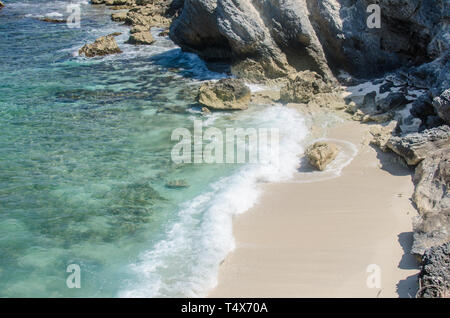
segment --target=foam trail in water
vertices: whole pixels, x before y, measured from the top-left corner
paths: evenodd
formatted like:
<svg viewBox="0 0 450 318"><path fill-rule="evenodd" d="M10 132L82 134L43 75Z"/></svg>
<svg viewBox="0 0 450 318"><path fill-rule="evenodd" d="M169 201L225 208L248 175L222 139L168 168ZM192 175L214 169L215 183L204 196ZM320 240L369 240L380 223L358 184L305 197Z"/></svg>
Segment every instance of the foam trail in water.
<svg viewBox="0 0 450 318"><path fill-rule="evenodd" d="M280 135L279 158L275 158L267 164L261 165L245 165L232 175L224 178L211 185L210 189L179 207L178 220L167 232L166 238L141 255L139 261L129 267L139 278L139 283L131 284L117 295L121 297L194 297L205 296L217 283L217 276L220 263L235 246L232 230L232 216L244 212L252 207L258 199L260 193L259 182L264 181L276 182L290 179L295 174L298 163L298 156L303 150L301 142L308 135L308 130L303 119L295 110L280 106L273 106L252 115L254 122L258 123L258 127L275 127L280 129Z"/></svg>

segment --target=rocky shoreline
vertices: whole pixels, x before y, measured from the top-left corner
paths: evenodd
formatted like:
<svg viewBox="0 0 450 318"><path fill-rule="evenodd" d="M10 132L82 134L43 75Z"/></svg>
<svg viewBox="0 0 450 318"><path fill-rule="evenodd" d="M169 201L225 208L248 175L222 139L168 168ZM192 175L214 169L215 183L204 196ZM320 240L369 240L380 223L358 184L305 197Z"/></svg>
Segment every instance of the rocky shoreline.
<svg viewBox="0 0 450 318"><path fill-rule="evenodd" d="M154 40L148 31L153 27L170 28L165 33L185 51L194 52L207 61L224 61L230 64L231 73L238 79L227 82L208 83L200 88L197 101L204 107L204 111L231 109L245 109L250 99L249 92L242 83L246 81L281 85L278 102L295 103L307 108L319 107L346 112L352 119L372 125L373 145L383 151L397 154L403 163L415 169L413 201L420 215L415 225L413 252L422 262L419 297L449 296L450 276L448 272L450 232L450 128L450 54L449 9L446 0L380 1L382 29L369 29L366 24L368 1L349 2L337 0L265 1L256 2L245 0L92 0L92 5L104 4L115 11L112 15L112 20L131 26L129 44L152 44ZM108 45L81 50L87 57L115 53L120 51L112 36L106 36L100 42L110 41ZM346 86L357 87L365 83L372 85L365 94L344 95ZM406 116L398 115L406 110L411 114Z"/></svg>

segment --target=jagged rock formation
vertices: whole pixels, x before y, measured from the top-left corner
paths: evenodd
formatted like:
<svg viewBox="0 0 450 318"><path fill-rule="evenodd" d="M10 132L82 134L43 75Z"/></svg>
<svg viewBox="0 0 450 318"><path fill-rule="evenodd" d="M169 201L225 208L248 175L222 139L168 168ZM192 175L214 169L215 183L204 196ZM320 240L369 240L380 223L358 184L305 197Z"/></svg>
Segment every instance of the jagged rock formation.
<svg viewBox="0 0 450 318"><path fill-rule="evenodd" d="M450 197L448 190L450 187L450 145L443 149L432 153L416 168L414 179L416 186L413 199L419 211L419 212L434 213L438 213L441 211L450 210Z"/></svg>
<svg viewBox="0 0 450 318"><path fill-rule="evenodd" d="M312 70L318 73L328 80L333 78L331 70L343 69L363 77L368 77L401 66L427 63L439 58L448 50L449 36L448 20L450 13L448 0L378 0L381 10L381 29L367 27L369 15L367 8L374 1L324 0L264 0L260 1L242 0L185 0L182 12L172 25L170 35L172 39L184 49L198 54L205 59L229 59L233 64L233 73L253 79L282 77L293 71ZM440 62L414 71L418 73L427 73L435 82L441 72L436 67L438 63L448 67L448 59L443 58Z"/></svg>
<svg viewBox="0 0 450 318"><path fill-rule="evenodd" d="M422 266L419 278L421 288L420 289L417 296L421 298L446 298L450 297L450 243L445 244L428 249L424 254L422 258Z"/></svg>
<svg viewBox="0 0 450 318"><path fill-rule="evenodd" d="M212 82L205 83L200 87L197 100L199 104L209 109L218 110L238 110L247 109L251 98L251 93L249 89L242 81L235 79L222 79L216 83Z"/></svg>
<svg viewBox="0 0 450 318"><path fill-rule="evenodd" d="M433 106L435 111L440 118L447 123L450 124L450 89L446 89L440 96L436 97L433 101Z"/></svg>
<svg viewBox="0 0 450 318"><path fill-rule="evenodd" d="M327 166L330 163L338 156L339 150L336 145L328 142L317 142L312 145L308 147L305 153L306 157L311 165L317 168L318 170L323 171Z"/></svg>
<svg viewBox="0 0 450 318"><path fill-rule="evenodd" d="M110 34L110 35L100 37L100 38L96 39L94 43L85 45L79 50L79 54L87 57L102 56L112 54L122 53L116 42L114 36L118 34Z"/></svg>
<svg viewBox="0 0 450 318"><path fill-rule="evenodd" d="M424 159L431 154L436 151L450 146L450 126L441 126L436 128L430 129L420 133L409 134L403 137L392 136L387 143L387 147L405 159L409 165L417 165Z"/></svg>
<svg viewBox="0 0 450 318"><path fill-rule="evenodd" d="M131 33L127 43L133 44L148 45L152 44L156 41L155 40L149 31L144 31L140 32L137 32Z"/></svg>
<svg viewBox="0 0 450 318"><path fill-rule="evenodd" d="M325 83L320 75L314 72L308 71L304 71L292 75L288 77L288 81L286 85L281 89L280 94L280 100L287 103L291 102L296 103L307 103L311 100L314 95L321 93L331 93L332 87Z"/></svg>

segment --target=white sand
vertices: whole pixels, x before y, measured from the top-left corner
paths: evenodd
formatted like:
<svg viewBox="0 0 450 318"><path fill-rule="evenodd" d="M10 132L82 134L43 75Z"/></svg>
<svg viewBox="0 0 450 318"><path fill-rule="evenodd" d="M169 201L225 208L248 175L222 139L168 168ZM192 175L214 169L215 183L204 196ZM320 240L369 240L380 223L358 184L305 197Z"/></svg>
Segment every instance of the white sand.
<svg viewBox="0 0 450 318"><path fill-rule="evenodd" d="M264 194L256 206L234 219L234 233L236 241L236 248L221 265L218 286L210 293L210 297L405 297L415 296L418 269L415 259L408 252L412 239L412 220L416 212L410 201L413 190L411 170L393 162L388 155L379 153L362 140L367 137L368 125L351 122L346 122L330 130L328 137L350 142L357 146L358 153L351 163L343 169L341 177L309 183L296 182L304 180L304 174L300 174L290 183L264 185ZM368 288L366 281L369 275L366 270L370 264L377 264L381 270L381 288Z"/></svg>

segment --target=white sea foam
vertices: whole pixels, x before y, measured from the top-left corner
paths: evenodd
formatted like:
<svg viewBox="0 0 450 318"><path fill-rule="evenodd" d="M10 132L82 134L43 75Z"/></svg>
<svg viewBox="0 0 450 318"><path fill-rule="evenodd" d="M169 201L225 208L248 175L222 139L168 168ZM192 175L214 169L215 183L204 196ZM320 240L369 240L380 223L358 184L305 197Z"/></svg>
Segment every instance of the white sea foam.
<svg viewBox="0 0 450 318"><path fill-rule="evenodd" d="M217 283L217 276L220 263L235 246L232 230L232 215L243 213L253 206L260 196L260 183L265 181L276 182L290 179L295 174L298 163L298 154L303 153L302 140L308 135L308 130L303 119L295 110L280 106L274 106L258 112L246 115L259 127L277 127L280 132L279 158L273 158L270 163L263 165L245 165L232 175L224 178L211 185L208 190L180 206L178 214L178 220L167 232L166 238L155 245L141 255L138 262L129 267L139 278L139 283L130 285L119 293L119 297L164 297L183 296L192 297L205 296Z"/></svg>

